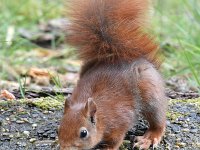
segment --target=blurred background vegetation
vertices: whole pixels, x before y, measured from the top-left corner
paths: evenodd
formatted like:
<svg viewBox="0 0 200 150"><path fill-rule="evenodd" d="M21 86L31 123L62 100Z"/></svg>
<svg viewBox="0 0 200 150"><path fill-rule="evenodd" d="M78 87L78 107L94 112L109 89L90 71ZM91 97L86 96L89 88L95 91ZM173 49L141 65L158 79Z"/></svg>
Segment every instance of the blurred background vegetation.
<svg viewBox="0 0 200 150"><path fill-rule="evenodd" d="M76 71L80 63L77 61L72 49L62 43L64 38L62 37L58 40L51 40L50 47L42 48L36 43L32 42L26 38L22 38L20 29L26 29L32 31L38 31L38 24L45 23L52 19L64 17L64 8L64 0L1 0L0 5L0 76L0 80L15 81L19 82L19 81L27 72L31 67L40 68L53 69L54 71L62 74L64 69L66 73L74 69L68 69L73 65ZM200 87L200 0L155 0L154 7L155 8L152 23L152 29L157 38L163 52L165 59L161 70L165 79L175 76L179 76L184 78L194 87ZM54 77L54 82L58 83L55 79ZM67 70L65 66L69 66Z"/></svg>

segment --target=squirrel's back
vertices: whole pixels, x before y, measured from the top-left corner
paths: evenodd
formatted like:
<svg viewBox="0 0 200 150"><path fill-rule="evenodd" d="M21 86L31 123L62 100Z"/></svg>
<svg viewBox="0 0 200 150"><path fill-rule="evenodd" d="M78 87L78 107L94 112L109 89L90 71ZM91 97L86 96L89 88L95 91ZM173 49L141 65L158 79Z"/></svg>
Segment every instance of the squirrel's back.
<svg viewBox="0 0 200 150"><path fill-rule="evenodd" d="M81 59L85 62L92 60L99 61L103 61L114 62L120 60L132 61L138 58L144 58L155 64L155 58L157 53L158 47L151 36L145 32L145 28L147 24L150 7L150 0L70 0L68 7L69 9L68 14L71 18L71 24L69 25L70 33L68 37L68 42L72 45L78 47L78 53Z"/></svg>

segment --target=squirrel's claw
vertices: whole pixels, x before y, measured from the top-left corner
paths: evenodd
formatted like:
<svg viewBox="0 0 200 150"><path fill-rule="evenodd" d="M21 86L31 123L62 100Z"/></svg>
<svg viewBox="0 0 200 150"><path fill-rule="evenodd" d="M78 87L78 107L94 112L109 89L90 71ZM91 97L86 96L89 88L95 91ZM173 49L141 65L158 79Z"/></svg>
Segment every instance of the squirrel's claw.
<svg viewBox="0 0 200 150"><path fill-rule="evenodd" d="M153 149L153 150L157 148L159 143L160 142L156 139L158 138L154 138L152 147Z"/></svg>
<svg viewBox="0 0 200 150"><path fill-rule="evenodd" d="M147 150L152 144L154 150L158 145L159 144L159 140L156 138L153 139L153 140L148 137L143 136L139 136L137 137L136 138L136 142L134 143L133 148L139 148L139 150Z"/></svg>

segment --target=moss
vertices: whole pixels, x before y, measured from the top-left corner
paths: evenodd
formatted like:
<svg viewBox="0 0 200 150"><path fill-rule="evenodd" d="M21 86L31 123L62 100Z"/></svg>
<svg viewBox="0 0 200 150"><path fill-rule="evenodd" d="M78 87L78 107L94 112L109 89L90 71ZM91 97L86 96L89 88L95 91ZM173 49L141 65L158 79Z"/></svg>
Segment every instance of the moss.
<svg viewBox="0 0 200 150"><path fill-rule="evenodd" d="M130 146L131 142L128 140L124 140L122 145L121 145L119 149L122 150L128 150L128 148L127 148L129 144Z"/></svg>
<svg viewBox="0 0 200 150"><path fill-rule="evenodd" d="M171 105L171 106L176 104L179 103L184 104L182 105L191 104L195 104L196 106L199 110L200 112L200 98L195 98L197 99L193 99L179 100L174 100L174 99L169 101L169 105ZM169 109L167 113L167 118L173 121L174 121L178 118L182 116L184 116L188 114L186 113L182 114L182 113L174 111L170 109Z"/></svg>
<svg viewBox="0 0 200 150"><path fill-rule="evenodd" d="M46 98L40 98L33 101L32 100L32 104L36 105L34 106L47 110L45 109L49 109L53 108L58 109L63 107L63 105L64 99L62 102L60 99L48 97L44 97Z"/></svg>
<svg viewBox="0 0 200 150"><path fill-rule="evenodd" d="M191 104L195 104L199 110L200 108L200 98L195 98L197 99L193 99L179 100L170 100L170 105L172 105L176 103L180 103Z"/></svg>
<svg viewBox="0 0 200 150"><path fill-rule="evenodd" d="M168 111L167 114L167 118L170 120L174 121L180 117L184 115L178 112L176 112Z"/></svg>
<svg viewBox="0 0 200 150"><path fill-rule="evenodd" d="M10 101L0 101L0 108L11 107L13 106L11 105L21 105L25 104L32 105L45 110L52 109L52 108L55 109L59 109L63 107L64 99L60 97L56 96L54 97L45 97L30 99L22 99Z"/></svg>

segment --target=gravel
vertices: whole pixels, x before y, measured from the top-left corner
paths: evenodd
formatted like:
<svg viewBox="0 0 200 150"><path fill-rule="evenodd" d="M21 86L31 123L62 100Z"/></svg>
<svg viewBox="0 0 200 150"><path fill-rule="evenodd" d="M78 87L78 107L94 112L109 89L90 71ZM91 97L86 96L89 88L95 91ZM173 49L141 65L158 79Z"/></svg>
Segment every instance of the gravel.
<svg viewBox="0 0 200 150"><path fill-rule="evenodd" d="M59 119L60 119L62 115L62 111L61 110L47 111L36 107L32 107L25 104L20 104L18 105L10 105L2 107L0 105L0 123L1 121L0 130L0 150L5 150L6 148L19 150L23 150L27 149L30 150L34 149L39 150L56 149L57 133L57 128L59 124Z"/></svg>
<svg viewBox="0 0 200 150"><path fill-rule="evenodd" d="M58 128L60 119L63 113L61 109L44 110L35 106L30 105L27 103L19 103L3 105L2 106L0 102L0 150L10 149L19 150L47 150L51 149L54 150L58 149L57 140L57 128ZM166 132L164 138L161 143L157 149L160 150L170 149L174 150L178 149L183 150L200 150L200 132L199 128L200 122L200 113L199 104L198 100L183 100L185 101L177 100L170 100L170 104L168 114L167 113L168 118ZM132 146L132 142L135 136L144 134L148 127L147 122L140 119L137 125L128 132L123 144L122 149L130 150Z"/></svg>

